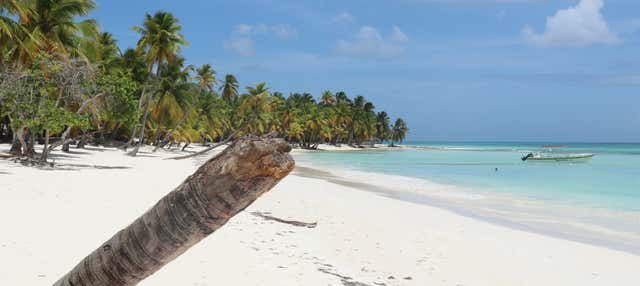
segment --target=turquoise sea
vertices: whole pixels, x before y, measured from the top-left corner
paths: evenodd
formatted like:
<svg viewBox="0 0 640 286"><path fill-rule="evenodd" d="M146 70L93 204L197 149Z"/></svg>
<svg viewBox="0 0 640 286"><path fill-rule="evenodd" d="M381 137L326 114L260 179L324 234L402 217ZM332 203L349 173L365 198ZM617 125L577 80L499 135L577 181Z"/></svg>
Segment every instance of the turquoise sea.
<svg viewBox="0 0 640 286"><path fill-rule="evenodd" d="M583 240L597 240L603 244L640 253L640 144L619 143L491 142L406 142L402 145L413 148L388 150L382 149L330 152L307 152L300 155L301 160L307 160L317 165L335 166L360 171L406 176L458 187L488 197L514 197L519 203L505 205L504 200L499 203L477 203L484 208L497 207L496 213L509 209L508 216L522 218L508 221L541 231L550 230ZM530 152L577 153L595 153L591 160L579 161L523 162L520 158ZM532 213L531 208L526 209L519 206L536 204L535 214L527 217L527 213ZM563 147L551 149L544 147L549 145ZM534 223L533 215L540 224Z"/></svg>

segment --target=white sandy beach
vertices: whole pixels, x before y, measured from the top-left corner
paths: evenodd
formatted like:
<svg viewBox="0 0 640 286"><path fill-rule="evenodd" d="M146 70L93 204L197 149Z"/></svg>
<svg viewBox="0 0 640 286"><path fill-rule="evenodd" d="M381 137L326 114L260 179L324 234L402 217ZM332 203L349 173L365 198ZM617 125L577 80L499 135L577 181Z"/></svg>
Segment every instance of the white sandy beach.
<svg viewBox="0 0 640 286"><path fill-rule="evenodd" d="M141 285L418 285L640 285L640 256L605 248L513 229L460 215L444 209L392 199L367 190L361 177L348 184L339 184L318 176L328 170L315 170L313 165L305 165L286 178L274 189L205 240L146 280ZM50 285L109 237L131 222L195 170L203 158L174 161L162 159L181 154L164 151L153 153L148 148L135 159L115 149L90 147L84 150L72 148L71 153L55 152L56 169L26 167L0 159L0 285ZM279 218L318 223L316 228L298 227L257 217L252 212L268 212ZM374 186L377 180L373 176L366 183ZM6 151L10 146L0 144L0 151ZM390 176L384 180L395 180Z"/></svg>

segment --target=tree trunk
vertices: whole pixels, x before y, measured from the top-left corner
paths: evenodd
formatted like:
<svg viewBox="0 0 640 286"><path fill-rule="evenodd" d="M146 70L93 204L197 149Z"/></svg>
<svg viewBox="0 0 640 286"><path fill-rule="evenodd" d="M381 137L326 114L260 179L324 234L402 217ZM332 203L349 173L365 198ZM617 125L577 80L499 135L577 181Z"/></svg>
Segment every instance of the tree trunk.
<svg viewBox="0 0 640 286"><path fill-rule="evenodd" d="M187 141L183 147L182 147L181 151L185 151L185 149L189 146L191 142Z"/></svg>
<svg viewBox="0 0 640 286"><path fill-rule="evenodd" d="M27 156L26 152L28 148L27 143L25 139L25 129L24 127L20 127L16 132L16 136L18 141L19 141L22 148L21 152L20 152L23 156Z"/></svg>
<svg viewBox="0 0 640 286"><path fill-rule="evenodd" d="M137 125L135 126L134 127L132 133L129 140L125 146L124 147L124 148L125 153L127 149L132 146L133 142L134 141L138 130ZM139 100L138 110L140 110L142 108L145 97L147 86L146 84L145 84L142 91L141 96Z"/></svg>
<svg viewBox="0 0 640 286"><path fill-rule="evenodd" d="M131 137L130 138L124 146L123 148L126 153L127 149L133 145L133 141L135 140L135 136L137 133L138 127L136 126L138 125L134 126Z"/></svg>
<svg viewBox="0 0 640 286"><path fill-rule="evenodd" d="M153 93L148 96L147 102L145 106L145 110L141 124L140 130L141 129L140 133L139 140L132 151L128 154L132 156L136 156L139 149L142 144L144 144L144 137L146 121L149 113L151 104L152 97Z"/></svg>
<svg viewBox="0 0 640 286"><path fill-rule="evenodd" d="M247 136L238 140L218 155L208 161L173 191L164 197L154 206L130 225L116 234L88 256L66 275L56 282L53 286L78 286L135 285L183 253L195 244L224 225L229 219L247 207L261 195L272 188L294 168L294 161L288 153L292 148L283 140L263 137Z"/></svg>
<svg viewBox="0 0 640 286"><path fill-rule="evenodd" d="M69 141L65 141L62 146L61 150L64 152L69 152L70 150L70 142L71 144L70 139Z"/></svg>
<svg viewBox="0 0 640 286"><path fill-rule="evenodd" d="M86 134L82 134L79 141L78 142L76 146L76 148L80 149L84 149L86 145L87 141L87 136Z"/></svg>
<svg viewBox="0 0 640 286"><path fill-rule="evenodd" d="M29 138L28 142L25 143L27 144L23 144L23 155L33 159L34 158L36 154L35 149L35 137L34 133L29 130Z"/></svg>
<svg viewBox="0 0 640 286"><path fill-rule="evenodd" d="M11 155L18 156L22 156L22 145L19 139L18 138L17 132L13 132L13 138L11 148L9 152Z"/></svg>
<svg viewBox="0 0 640 286"><path fill-rule="evenodd" d="M44 144L40 159L41 162L47 162L49 141L50 139L50 133L48 129L46 130L45 131L45 135Z"/></svg>

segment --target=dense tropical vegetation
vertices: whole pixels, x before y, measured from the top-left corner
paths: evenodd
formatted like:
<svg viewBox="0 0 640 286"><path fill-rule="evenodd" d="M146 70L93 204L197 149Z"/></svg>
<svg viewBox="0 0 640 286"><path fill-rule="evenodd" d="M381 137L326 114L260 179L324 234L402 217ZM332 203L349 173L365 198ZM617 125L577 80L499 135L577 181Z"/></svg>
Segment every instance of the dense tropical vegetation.
<svg viewBox="0 0 640 286"><path fill-rule="evenodd" d="M160 12L145 15L140 26L132 27L141 36L136 47L121 51L111 33L101 31L96 21L86 17L97 4L91 0L1 0L0 6L0 139L12 142L11 154L46 161L49 152L58 147L67 150L74 141L80 148L89 141L98 144L116 144L135 156L142 143L155 145L155 149L179 146L183 149L193 142L216 142L248 133L261 134L276 131L294 145L312 149L322 143L359 145L385 142L402 142L409 129L401 118L392 125L386 111L375 112L375 105L361 96L350 98L343 92L324 91L318 99L308 93L293 93L288 96L272 90L263 82L241 89L236 76L229 74L220 77L209 63L198 67L187 64L179 52L186 44L179 20L170 13ZM44 144L43 151L36 155L36 143Z"/></svg>

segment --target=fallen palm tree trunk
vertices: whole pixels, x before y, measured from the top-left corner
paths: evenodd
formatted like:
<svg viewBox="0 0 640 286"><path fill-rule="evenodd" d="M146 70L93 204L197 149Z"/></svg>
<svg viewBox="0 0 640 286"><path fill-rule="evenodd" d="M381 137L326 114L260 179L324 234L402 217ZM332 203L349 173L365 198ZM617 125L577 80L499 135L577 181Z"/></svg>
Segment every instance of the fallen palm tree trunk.
<svg viewBox="0 0 640 286"><path fill-rule="evenodd" d="M232 217L247 207L261 195L269 190L294 169L294 161L288 153L292 148L282 140L264 137L246 136L231 144L227 149L208 161L173 191L164 197L154 206L130 225L119 232L84 259L71 271L53 285L58 286L78 286L135 285L183 253L192 246L222 226Z"/></svg>

